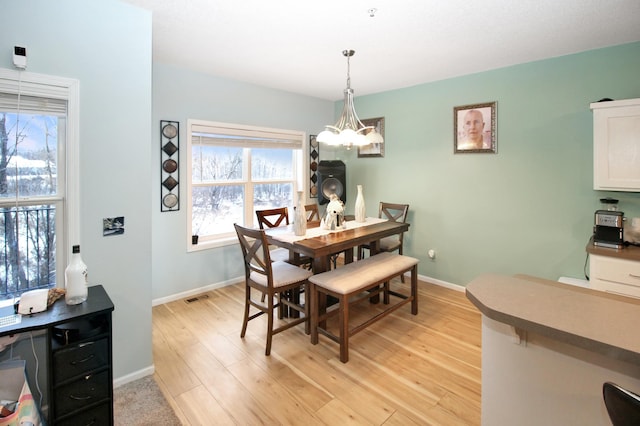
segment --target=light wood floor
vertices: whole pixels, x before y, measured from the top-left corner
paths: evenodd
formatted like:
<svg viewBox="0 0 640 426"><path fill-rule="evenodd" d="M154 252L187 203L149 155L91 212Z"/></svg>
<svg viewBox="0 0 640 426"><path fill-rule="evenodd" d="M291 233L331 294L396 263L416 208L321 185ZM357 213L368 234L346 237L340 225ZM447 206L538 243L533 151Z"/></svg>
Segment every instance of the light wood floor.
<svg viewBox="0 0 640 426"><path fill-rule="evenodd" d="M350 361L346 364L339 362L338 345L321 335L319 345L311 345L302 324L274 336L271 357L264 356L266 323L262 318L250 321L245 339L239 337L242 319L244 286L240 284L205 293L206 297L190 303L182 300L153 307L153 349L156 380L184 425L253 425L257 424L326 425L366 424L375 425L480 425L481 361L481 315L462 293L420 281L419 288L419 315L411 316L409 304L356 335L350 340ZM376 305L362 303L360 311L376 309Z"/></svg>

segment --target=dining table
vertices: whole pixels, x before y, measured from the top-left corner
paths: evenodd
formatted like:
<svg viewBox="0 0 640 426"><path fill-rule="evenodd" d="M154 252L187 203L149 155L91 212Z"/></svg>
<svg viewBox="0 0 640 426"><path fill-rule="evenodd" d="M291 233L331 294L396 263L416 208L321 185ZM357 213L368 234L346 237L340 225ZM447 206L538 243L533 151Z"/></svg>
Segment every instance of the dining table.
<svg viewBox="0 0 640 426"><path fill-rule="evenodd" d="M345 221L342 228L333 230L325 229L321 222L310 222L304 235L296 236L292 225L266 229L265 234L270 245L281 247L289 250L291 260L296 256L306 256L312 259L312 268L314 275L330 270L332 254L344 253L344 264L353 262L353 250L364 243L370 247L370 255L374 255L380 251L379 241L383 238L399 234L408 231L409 223L390 221L386 219L367 217L363 223L350 220ZM320 312L324 312L328 302L324 299L319 301ZM371 303L378 303L379 295L371 297Z"/></svg>
<svg viewBox="0 0 640 426"><path fill-rule="evenodd" d="M338 253L345 252L344 262L349 263L353 261L353 249L363 244L369 244L371 255L375 255L379 250L379 241L383 238L409 231L409 223L391 221L384 219L367 217L364 222L344 221L344 229L328 230L323 227L320 222L311 223L303 236L295 236L292 225L267 229L265 233L270 245L281 247L289 250L291 256L297 255L306 256L312 259L312 269L315 275L329 270L331 256Z"/></svg>

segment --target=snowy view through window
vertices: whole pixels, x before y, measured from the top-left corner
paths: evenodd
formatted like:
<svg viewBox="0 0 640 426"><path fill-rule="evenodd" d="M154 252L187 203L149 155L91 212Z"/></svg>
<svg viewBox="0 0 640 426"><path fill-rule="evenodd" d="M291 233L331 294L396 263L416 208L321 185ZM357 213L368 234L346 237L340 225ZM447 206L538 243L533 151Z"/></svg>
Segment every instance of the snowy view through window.
<svg viewBox="0 0 640 426"><path fill-rule="evenodd" d="M56 241L56 209L57 185L58 117L42 115L17 114L0 111L0 299L8 298L30 289L47 287L55 285L56 277L55 245Z"/></svg>
<svg viewBox="0 0 640 426"><path fill-rule="evenodd" d="M192 232L201 236L213 236L228 235L234 232L233 223L245 225L245 215L249 208L250 214L257 209L264 209L285 206L293 207L294 176L294 150L290 149L249 148L209 145L194 145L192 151Z"/></svg>

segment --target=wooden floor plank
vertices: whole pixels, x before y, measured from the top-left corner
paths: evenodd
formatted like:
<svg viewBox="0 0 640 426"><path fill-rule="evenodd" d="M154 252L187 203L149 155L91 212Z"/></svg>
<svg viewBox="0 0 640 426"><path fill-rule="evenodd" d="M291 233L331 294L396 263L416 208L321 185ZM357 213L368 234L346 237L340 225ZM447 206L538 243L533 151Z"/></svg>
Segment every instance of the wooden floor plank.
<svg viewBox="0 0 640 426"><path fill-rule="evenodd" d="M245 338L240 338L244 299L244 283L210 291L191 303L181 300L153 307L153 342L156 379L184 425L221 424L388 425L480 425L481 331L480 314L461 292L424 282L419 282L419 315L411 315L407 305L354 336L350 343L350 362L340 363L338 345L321 335L318 345L311 345L302 324L274 336L271 356L265 356L266 318L262 317L250 322ZM353 310L353 319L358 320L379 312L382 307L365 302ZM394 279L392 287L406 290L407 286Z"/></svg>

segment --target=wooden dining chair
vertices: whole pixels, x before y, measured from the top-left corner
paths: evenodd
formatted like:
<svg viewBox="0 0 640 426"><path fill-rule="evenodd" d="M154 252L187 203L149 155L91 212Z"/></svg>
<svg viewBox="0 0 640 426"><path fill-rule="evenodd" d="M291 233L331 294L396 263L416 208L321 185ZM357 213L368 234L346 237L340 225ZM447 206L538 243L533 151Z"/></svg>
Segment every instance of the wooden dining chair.
<svg viewBox="0 0 640 426"><path fill-rule="evenodd" d="M260 210L256 210L256 214L258 223L260 229L270 228L289 225L288 207L281 207L279 208ZM290 256L289 250L282 248L275 248L271 250L272 260L281 260L299 266L306 266L309 270L311 267L312 259L305 256L301 256L297 253L293 253L293 256Z"/></svg>
<svg viewBox="0 0 640 426"><path fill-rule="evenodd" d="M319 213L319 209L317 203L312 203L314 204L310 204L303 206L305 207L306 215L307 222L319 222L321 219Z"/></svg>
<svg viewBox="0 0 640 426"><path fill-rule="evenodd" d="M380 202L379 205L379 218L384 218L390 221L405 223L408 215L409 204L403 204ZM379 250L382 252L392 252L397 250L401 256L403 253L403 237L404 233L383 238L379 242ZM365 249L370 250L370 244L359 245L357 256L358 260L363 258ZM404 275L401 276L401 281L404 282Z"/></svg>
<svg viewBox="0 0 640 426"><path fill-rule="evenodd" d="M321 219L320 216L319 212L318 205L314 203L315 204L308 204L304 206L306 215L306 218L307 224L317 224L319 225ZM294 205L294 213L296 209Z"/></svg>
<svg viewBox="0 0 640 426"><path fill-rule="evenodd" d="M282 208L278 208L262 210L256 210L257 221L260 229L289 225L288 208L283 206ZM271 259L274 261L289 261L289 250L283 248L271 247Z"/></svg>
<svg viewBox="0 0 640 426"><path fill-rule="evenodd" d="M288 207L281 207L279 208L268 209L262 210L256 210L256 214L258 223L260 229L264 229L265 226L269 228L277 227L282 226L289 225Z"/></svg>
<svg viewBox="0 0 640 426"><path fill-rule="evenodd" d="M272 262L264 229L245 228L237 224L234 224L242 252L245 271L245 304L241 337L244 338L249 321L267 314L267 333L265 355L270 355L273 335L281 332L301 323L305 322L305 333L310 334L309 315L309 303L297 303L286 296L296 290L304 289L307 295L309 285L308 278L314 274L306 269L297 267L282 261ZM298 317L284 320L283 307L299 313ZM262 294L266 294L265 302L251 296L253 289ZM278 326L274 326L274 314L278 307ZM251 308L258 309L254 314Z"/></svg>

